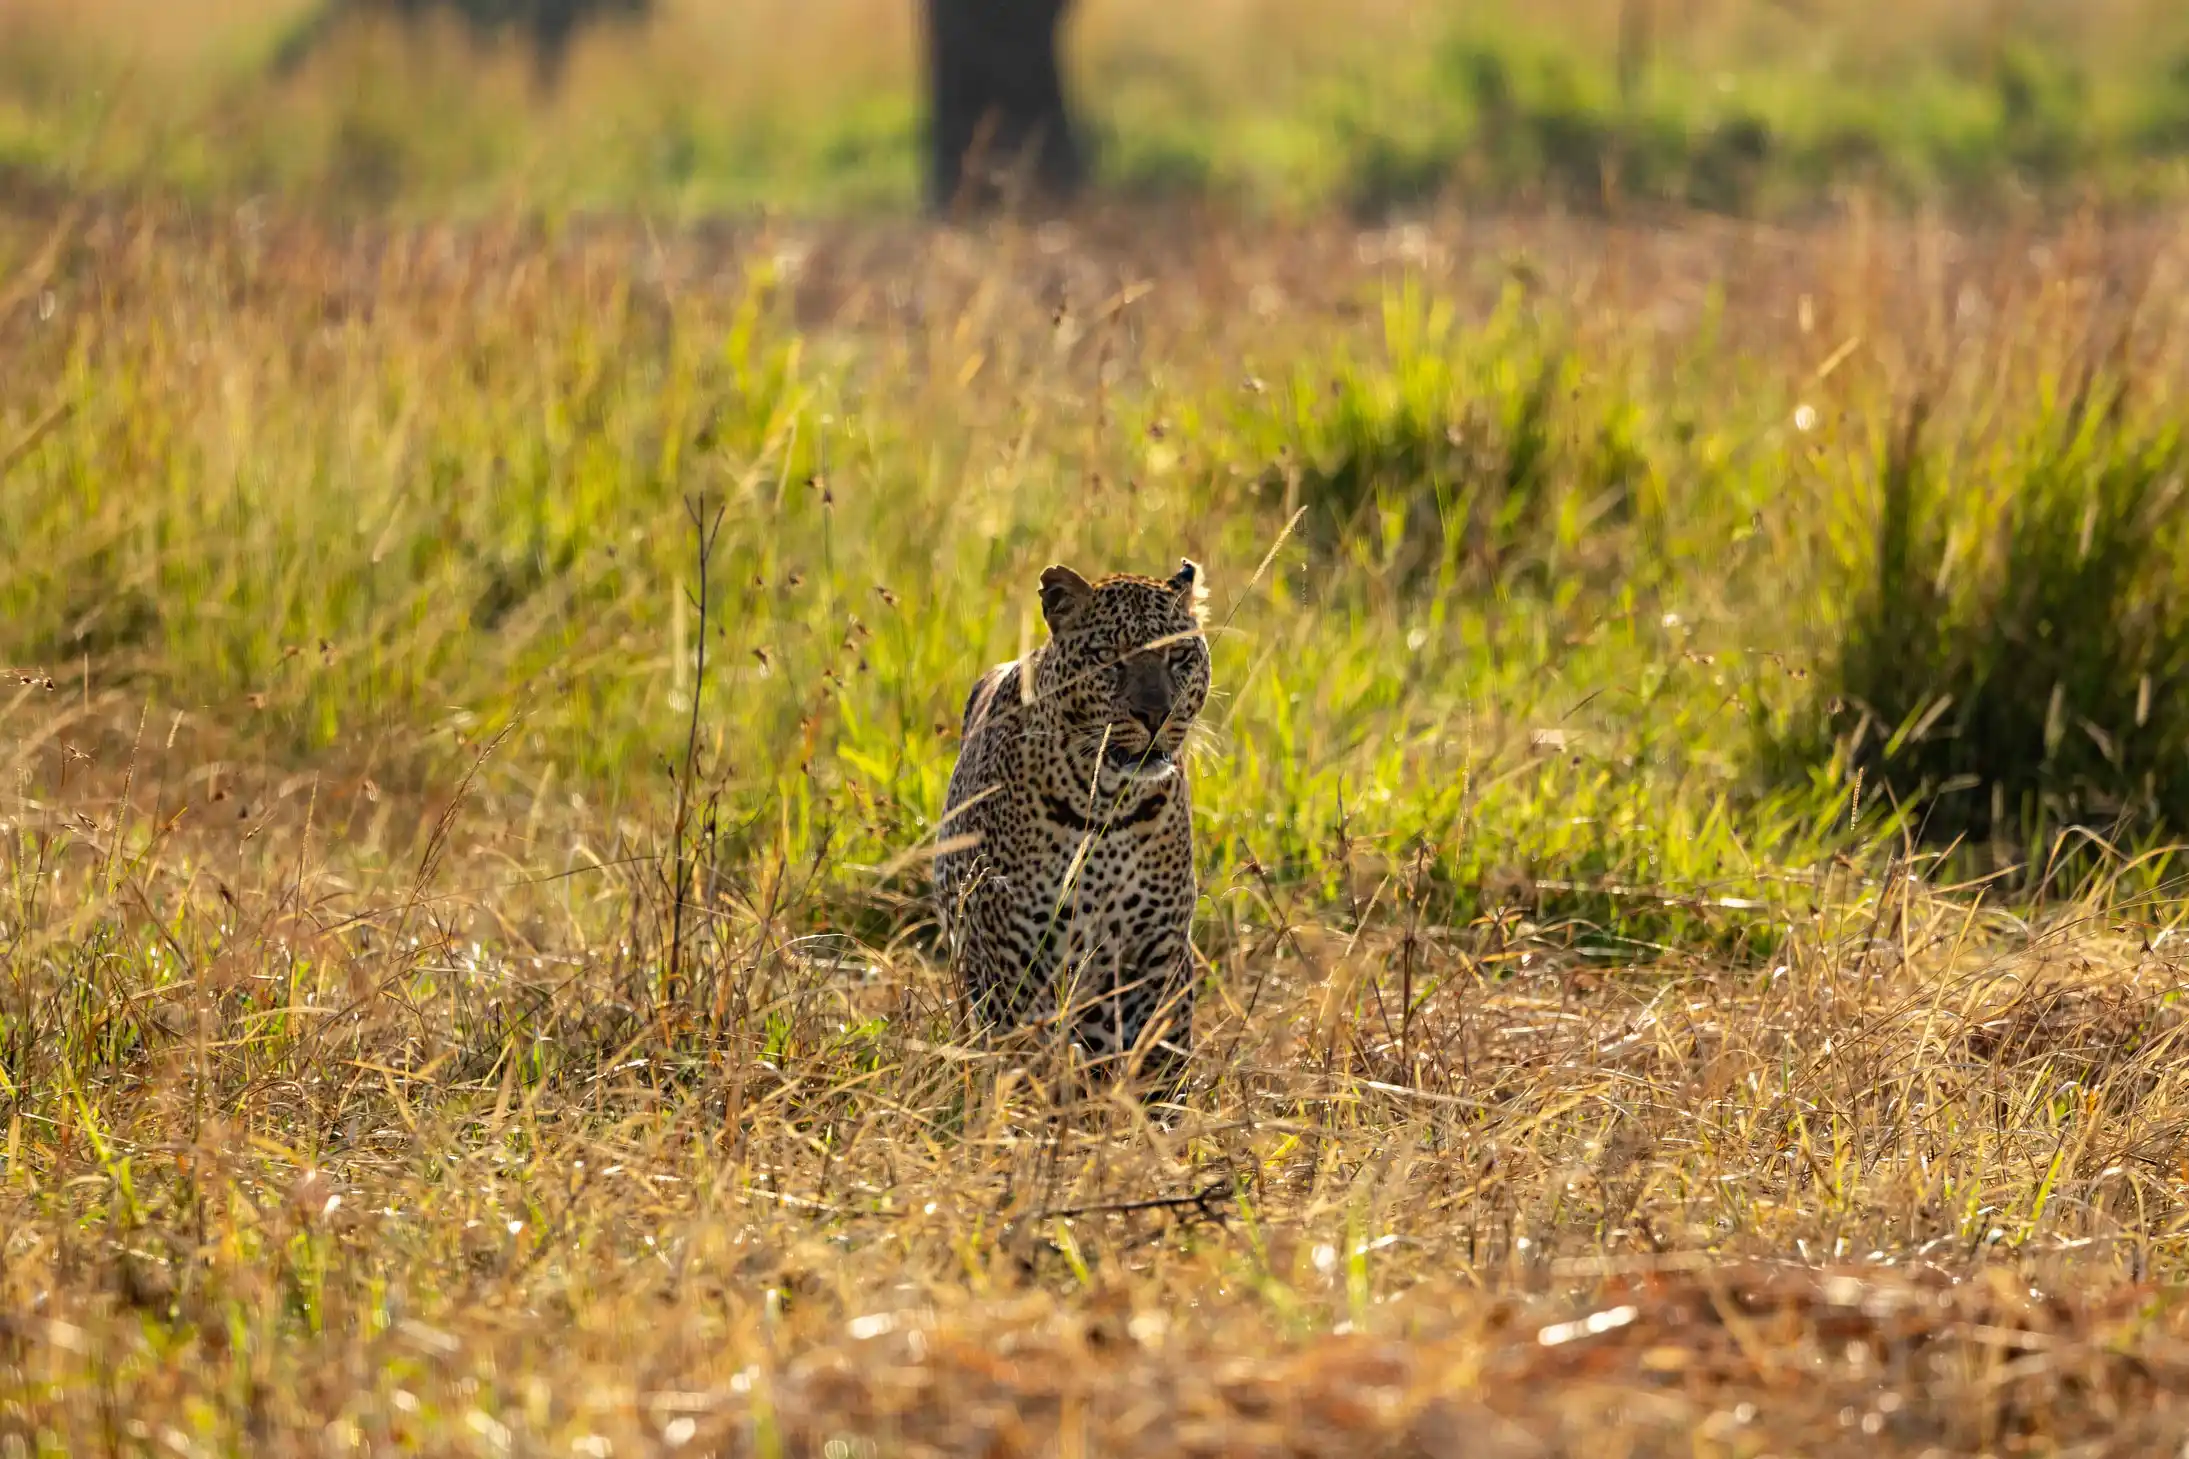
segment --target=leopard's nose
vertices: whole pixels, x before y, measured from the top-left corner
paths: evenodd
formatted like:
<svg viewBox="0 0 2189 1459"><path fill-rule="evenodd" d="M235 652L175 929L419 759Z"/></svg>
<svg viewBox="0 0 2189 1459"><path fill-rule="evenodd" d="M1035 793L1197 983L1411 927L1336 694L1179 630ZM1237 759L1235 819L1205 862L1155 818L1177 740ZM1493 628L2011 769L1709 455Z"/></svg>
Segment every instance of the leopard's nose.
<svg viewBox="0 0 2189 1459"><path fill-rule="evenodd" d="M1123 698L1127 714L1152 736L1159 732L1170 713L1174 690L1166 668L1160 661L1142 657L1128 662Z"/></svg>

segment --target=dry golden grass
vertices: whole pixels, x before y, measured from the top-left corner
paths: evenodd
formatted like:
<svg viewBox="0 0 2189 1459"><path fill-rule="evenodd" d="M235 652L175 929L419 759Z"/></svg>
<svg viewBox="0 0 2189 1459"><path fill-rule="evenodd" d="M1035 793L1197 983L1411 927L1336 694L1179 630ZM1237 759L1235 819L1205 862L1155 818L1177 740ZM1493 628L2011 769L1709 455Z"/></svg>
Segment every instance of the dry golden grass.
<svg viewBox="0 0 2189 1459"><path fill-rule="evenodd" d="M1545 219L1264 235L1216 219L1112 212L1039 232L829 227L719 235L330 232L280 218L88 212L10 217L0 335L11 679L0 684L1 1453L1600 1455L2168 1453L2188 1435L2189 1321L2177 1300L2189 1223L2179 901L2115 863L2070 896L1989 898L1941 880L1883 821L1803 841L1727 780L1729 664L1747 648L1800 658L1835 533L1824 448L1785 435L1786 393L1850 414L1848 463L1899 390L1930 377L1977 431L2063 377L2134 282L2175 276L2162 229L1962 237L1921 229L1623 231ZM1222 733L1203 751L1206 994L1190 1091L1166 1114L1080 1091L1052 1050L982 1050L954 1023L911 873L874 876L932 813L967 672L1009 646L1039 561L1143 559L1184 543L1217 567ZM1381 343L1379 303L1408 277L1475 326L1517 287L1590 365L1577 400L1615 377L1688 433L1656 460L1663 497L1511 577L1413 589L1360 541L1290 542L1267 582L1244 588L1286 518L1226 402ZM692 689L685 490L732 502L698 755L683 760ZM2180 376L2179 308L2155 286L2125 343L2158 401ZM529 512L576 514L574 555L517 589L489 546L557 553ZM672 839L677 784L721 814L713 836ZM62 590L86 583L151 615L60 613ZM697 866L672 967L673 865ZM1761 459L1752 498L1706 463ZM785 292L754 303L752 277L796 264Z"/></svg>
<svg viewBox="0 0 2189 1459"><path fill-rule="evenodd" d="M2171 1296L2186 1234L2179 956L2122 909L2068 907L2030 928L1900 880L1836 879L1772 965L1733 969L1677 953L1606 967L1527 927L1426 927L1401 874L1369 911L1304 907L1256 877L1222 887L1210 958L1230 970L1202 1023L1197 1087L1168 1126L1103 1100L1054 1102L1053 1070L947 1045L944 980L917 950L793 936L742 909L716 912L717 1001L651 1002L636 964L643 910L614 944L574 930L641 886L612 871L570 889L527 875L512 827L538 811L479 791L447 813L416 807L419 862L351 881L338 797L323 781L309 836L294 803L131 856L110 768L60 773L82 712L52 715L14 758L51 789L13 806L12 1036L53 1041L22 1059L7 1141L6 1443L39 1451L694 1453L1234 1454L1515 1453L2157 1452L2188 1430L2189 1333Z"/></svg>

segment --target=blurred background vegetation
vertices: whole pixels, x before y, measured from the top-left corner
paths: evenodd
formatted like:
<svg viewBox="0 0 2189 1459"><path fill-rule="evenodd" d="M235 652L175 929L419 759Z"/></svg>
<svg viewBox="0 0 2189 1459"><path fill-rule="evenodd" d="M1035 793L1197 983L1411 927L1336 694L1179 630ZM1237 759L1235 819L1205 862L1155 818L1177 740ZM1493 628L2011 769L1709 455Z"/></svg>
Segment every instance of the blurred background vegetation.
<svg viewBox="0 0 2189 1459"><path fill-rule="evenodd" d="M1462 6L1421 0L1081 0L1067 22L1069 81L1089 124L1097 181L1122 193L1211 193L1276 211L1339 204L1370 212L1438 197L1607 207L1669 204L1774 217L1799 216L1855 189L1902 205L2154 200L2181 194L2189 174L2189 8L2166 0L1844 0L1491 0ZM567 54L538 67L519 45L485 44L445 17L403 27L384 18L414 1L297 44L312 8L295 0L14 0L0 12L0 169L15 182L161 186L213 197L288 193L359 209L632 209L672 218L725 209L892 210L917 198L923 111L917 9L909 0L659 0L643 20L581 28Z"/></svg>

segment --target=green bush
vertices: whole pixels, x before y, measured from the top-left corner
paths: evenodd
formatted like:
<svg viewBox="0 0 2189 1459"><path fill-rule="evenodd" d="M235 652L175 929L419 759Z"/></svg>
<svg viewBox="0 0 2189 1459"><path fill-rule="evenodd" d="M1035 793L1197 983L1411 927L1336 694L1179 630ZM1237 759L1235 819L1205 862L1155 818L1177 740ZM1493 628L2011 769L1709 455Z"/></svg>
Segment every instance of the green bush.
<svg viewBox="0 0 2189 1459"><path fill-rule="evenodd" d="M2146 150L2156 153L2189 153L2189 53L2173 61L2161 86L2154 88L2138 131L2139 142Z"/></svg>
<svg viewBox="0 0 2189 1459"><path fill-rule="evenodd" d="M1259 487L1270 501L1306 510L1303 526L1310 542L1406 580L1442 574L1479 583L1551 578L1570 563L1594 524L1630 517L1637 488L1652 472L1633 409L1615 390L1594 388L1573 356L1531 320L1518 287L1478 330L1460 330L1448 306L1429 308L1409 289L1386 303L1383 357L1295 371L1260 397L1236 425L1237 448L1261 459Z"/></svg>
<svg viewBox="0 0 2189 1459"><path fill-rule="evenodd" d="M2119 391L2089 390L2059 410L2020 448L1951 469L1926 439L1924 410L1912 408L1882 457L1875 524L1835 654L1799 739L1899 802L1928 841L2019 842L2034 849L2070 826L2137 841L2189 832L2189 525L2182 520L2189 447L2178 424L2132 421Z"/></svg>

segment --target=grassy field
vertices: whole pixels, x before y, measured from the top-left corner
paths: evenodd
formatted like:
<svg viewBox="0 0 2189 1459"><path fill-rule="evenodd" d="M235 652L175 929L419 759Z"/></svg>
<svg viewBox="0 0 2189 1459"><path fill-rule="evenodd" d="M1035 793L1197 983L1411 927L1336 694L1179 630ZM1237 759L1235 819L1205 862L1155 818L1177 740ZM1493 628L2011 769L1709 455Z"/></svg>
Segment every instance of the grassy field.
<svg viewBox="0 0 2189 1459"><path fill-rule="evenodd" d="M1104 182L1141 195L1220 193L1284 215L1336 206L1371 214L1448 194L1626 211L1683 208L1775 217L1814 216L1848 194L1965 208L2180 199L2189 187L2189 11L2172 0L1834 0L1482 0L1220 0L1184 7L1143 0L1084 0L1067 39L1072 82L1090 118ZM227 201L276 193L355 213L490 214L514 204L687 218L729 207L893 211L918 196L917 9L905 0L665 0L651 29L599 34L581 45L560 95L539 100L521 56L479 56L451 29L412 43L384 30L352 29L294 79L270 79L267 64L306 0L16 0L0 12L0 175L176 190Z"/></svg>
<svg viewBox="0 0 2189 1459"><path fill-rule="evenodd" d="M1633 1454L2161 1452L2189 1432L2181 940L2168 828L2184 824L2183 257L2170 230L2085 225L1967 235L1856 218L1806 231L1445 218L1382 232L1131 209L963 234L896 224L330 227L288 214L63 203L9 211L0 244L0 739L0 1109L0 1453ZM1211 569L1217 694L1194 765L1206 893L1196 936L1207 991L1191 1085L1167 1119L1083 1093L1052 1051L983 1052L954 1021L919 864L971 676L1033 640L1041 565L1150 570L1185 552Z"/></svg>
<svg viewBox="0 0 2189 1459"><path fill-rule="evenodd" d="M2037 8L1657 6L1647 75L1620 94L1617 6L1560 0L1516 13L1306 0L1183 8L1090 0L1074 40L1113 191L1056 221L915 225L909 8L854 2L673 8L652 35L589 41L559 99L533 103L521 65L358 35L288 84L262 75L283 6L18 1L0 21L0 1454L1704 1456L2170 1454L2189 1439L2189 1109L2180 838L2189 827L2189 294L2167 76L2189 41L2172 7L2107 0L2066 28ZM1038 641L1040 569L1167 571L1183 553L1209 569L1216 688L1192 757L1202 878L1197 1053L1174 1108L1089 1092L1059 1049L986 1045L957 1019L926 903L925 859L973 676ZM1772 138L1736 196L1692 185L1738 102ZM1603 186L1604 136L1645 161L1642 219ZM1801 161L1850 115L1889 166ZM1523 80L1483 131L1485 56ZM1455 180L1470 195L1558 205L1463 210L1422 201ZM2040 55L2047 121L2011 110Z"/></svg>

